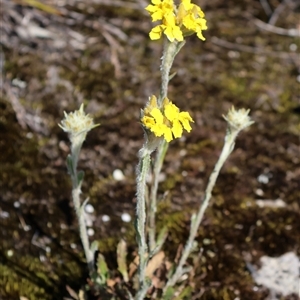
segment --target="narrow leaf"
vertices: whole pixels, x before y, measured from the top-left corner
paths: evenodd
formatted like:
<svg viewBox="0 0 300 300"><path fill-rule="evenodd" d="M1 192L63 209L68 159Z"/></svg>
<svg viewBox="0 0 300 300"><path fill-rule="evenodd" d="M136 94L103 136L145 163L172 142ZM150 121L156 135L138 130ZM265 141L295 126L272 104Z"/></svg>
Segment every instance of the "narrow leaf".
<svg viewBox="0 0 300 300"><path fill-rule="evenodd" d="M96 241L93 241L90 247L91 252L94 254L98 249L98 243L99 245L98 241L94 240Z"/></svg>
<svg viewBox="0 0 300 300"><path fill-rule="evenodd" d="M173 287L168 287L163 297L163 300L171 300L174 295L175 291Z"/></svg>
<svg viewBox="0 0 300 300"><path fill-rule="evenodd" d="M99 275L101 279L101 283L104 284L106 283L108 276L108 272L109 270L106 263L104 256L100 253L98 255L97 265L97 269L98 275Z"/></svg>
<svg viewBox="0 0 300 300"><path fill-rule="evenodd" d="M67 169L69 174L73 175L73 165L72 156L69 154L67 157L67 162L66 160L67 165Z"/></svg>
<svg viewBox="0 0 300 300"><path fill-rule="evenodd" d="M151 252L149 256L152 257L158 253L163 245L168 235L168 233L167 226L166 226L162 228L158 235L155 248Z"/></svg>
<svg viewBox="0 0 300 300"><path fill-rule="evenodd" d="M127 247L126 242L122 239L121 239L117 247L117 257L118 269L122 275L125 282L128 282L129 280L127 269L126 257L127 255Z"/></svg>
<svg viewBox="0 0 300 300"><path fill-rule="evenodd" d="M157 244L158 247L161 247L165 241L167 237L168 233L167 226L164 226L159 233L156 244Z"/></svg>
<svg viewBox="0 0 300 300"><path fill-rule="evenodd" d="M190 299L191 297L192 287L188 286L190 287L185 287L181 293L180 294L180 295L175 298L175 300Z"/></svg>
<svg viewBox="0 0 300 300"><path fill-rule="evenodd" d="M84 171L79 171L77 175L78 185L80 188L82 183L83 182L84 176Z"/></svg>

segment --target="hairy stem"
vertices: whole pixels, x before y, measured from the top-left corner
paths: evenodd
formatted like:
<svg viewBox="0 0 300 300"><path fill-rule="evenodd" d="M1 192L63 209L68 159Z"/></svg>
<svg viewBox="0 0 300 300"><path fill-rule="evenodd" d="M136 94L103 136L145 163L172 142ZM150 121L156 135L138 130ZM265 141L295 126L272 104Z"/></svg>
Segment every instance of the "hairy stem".
<svg viewBox="0 0 300 300"><path fill-rule="evenodd" d="M160 98L158 99L158 103L159 107L161 105L164 98L167 97L169 81L170 79L170 71L175 57L185 43L184 41L182 42L171 42L166 38L165 37L164 44L164 48L161 67L161 76L162 80L161 85Z"/></svg>
<svg viewBox="0 0 300 300"><path fill-rule="evenodd" d="M159 175L161 171L163 163L168 148L168 144L164 139L158 148L157 154L154 165L153 172L153 180L151 188L150 201L149 222L149 244L150 252L154 250L156 247L156 222L157 200L157 195L159 179Z"/></svg>
<svg viewBox="0 0 300 300"><path fill-rule="evenodd" d="M70 170L72 182L72 197L75 210L78 221L79 227L80 238L82 243L90 274L93 270L93 254L90 248L89 240L86 227L83 206L81 206L80 198L81 190L81 182L79 182L78 177L77 167L79 155L82 143L79 143L77 146L72 148L71 161L72 159L72 169Z"/></svg>
<svg viewBox="0 0 300 300"><path fill-rule="evenodd" d="M79 186L77 185L78 186L73 185L72 193L72 197L79 225L79 228L80 236L88 266L90 273L93 271L93 254L91 250L90 251L90 246L86 227L84 213L80 203L80 198L81 190Z"/></svg>
<svg viewBox="0 0 300 300"><path fill-rule="evenodd" d="M228 131L226 136L224 145L220 156L209 178L209 181L205 193L204 198L200 206L197 214L195 219L191 223L190 233L184 249L179 262L173 275L169 280L164 288L164 292L166 292L167 288L175 285L178 280L184 273L183 267L185 263L193 248L193 243L195 239L198 229L202 220L206 209L207 209L209 202L211 198L211 194L214 187L220 171L222 167L232 151L234 147L234 142L237 134L232 134Z"/></svg>
<svg viewBox="0 0 300 300"><path fill-rule="evenodd" d="M155 222L157 206L157 195L159 176L168 147L168 143L164 140L158 145L157 153L154 165L153 176L153 182L151 188L150 204L149 217L149 247L151 252L156 246L156 231ZM158 100L158 105L161 106L164 98L168 96L168 87L170 79L170 71L175 57L179 51L183 46L185 42L171 42L165 37L164 43L164 47L161 68L161 87L160 96Z"/></svg>
<svg viewBox="0 0 300 300"><path fill-rule="evenodd" d="M138 244L139 266L138 270L139 286L139 290L136 297L136 300L143 300L147 292L149 286L146 281L145 272L148 259L148 252L146 240L145 224L146 220L146 180L150 165L150 156L151 152L144 147L140 152L140 158L139 163L137 169L137 200L136 223L137 238Z"/></svg>

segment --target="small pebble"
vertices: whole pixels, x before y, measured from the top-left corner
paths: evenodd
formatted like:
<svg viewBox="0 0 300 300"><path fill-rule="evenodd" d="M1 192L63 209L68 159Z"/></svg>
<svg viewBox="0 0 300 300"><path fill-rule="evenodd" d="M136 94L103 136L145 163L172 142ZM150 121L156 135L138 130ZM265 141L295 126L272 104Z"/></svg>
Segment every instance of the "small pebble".
<svg viewBox="0 0 300 300"><path fill-rule="evenodd" d="M269 177L264 174L260 174L262 175L259 175L257 179L258 181L259 182L265 184L269 183Z"/></svg>
<svg viewBox="0 0 300 300"><path fill-rule="evenodd" d="M206 238L203 239L203 244L206 245L207 245L211 244L211 240Z"/></svg>
<svg viewBox="0 0 300 300"><path fill-rule="evenodd" d="M46 261L46 257L44 255L40 255L39 257L41 262L45 262Z"/></svg>
<svg viewBox="0 0 300 300"><path fill-rule="evenodd" d="M5 211L1 211L0 213L0 217L4 219L8 218L10 215L9 213Z"/></svg>
<svg viewBox="0 0 300 300"><path fill-rule="evenodd" d="M121 216L122 221L127 223L131 221L131 216L127 213L123 213Z"/></svg>
<svg viewBox="0 0 300 300"><path fill-rule="evenodd" d="M258 189L255 191L256 195L261 196L265 195L264 194L263 190L262 189Z"/></svg>
<svg viewBox="0 0 300 300"><path fill-rule="evenodd" d="M296 44L292 43L293 44L290 44L289 48L291 49L289 50L295 52L297 49L298 48Z"/></svg>
<svg viewBox="0 0 300 300"><path fill-rule="evenodd" d="M113 171L113 178L117 181L125 180L124 179L125 177L123 173L120 169L117 169Z"/></svg>
<svg viewBox="0 0 300 300"><path fill-rule="evenodd" d="M187 171L182 171L182 176L185 177L189 174L188 173Z"/></svg>
<svg viewBox="0 0 300 300"><path fill-rule="evenodd" d="M94 207L90 204L86 204L85 207L85 212L91 214L94 212Z"/></svg>
<svg viewBox="0 0 300 300"><path fill-rule="evenodd" d="M12 85L18 87L22 89L26 88L27 84L26 82L21 80L17 78L14 78L12 81Z"/></svg>
<svg viewBox="0 0 300 300"><path fill-rule="evenodd" d="M227 54L229 58L236 58L240 57L240 53L238 51L234 51L230 50Z"/></svg>
<svg viewBox="0 0 300 300"><path fill-rule="evenodd" d="M26 231L27 231L31 230L31 226L29 225L25 225L24 227L23 225L23 230Z"/></svg>
<svg viewBox="0 0 300 300"><path fill-rule="evenodd" d="M26 136L28 139L32 139L33 138L33 134L30 132L29 131L26 135Z"/></svg>
<svg viewBox="0 0 300 300"><path fill-rule="evenodd" d="M102 221L105 222L106 222L110 221L110 217L107 215L103 215L102 217Z"/></svg>
<svg viewBox="0 0 300 300"><path fill-rule="evenodd" d="M87 232L88 236L93 236L95 233L93 229L92 228L88 228Z"/></svg>
<svg viewBox="0 0 300 300"><path fill-rule="evenodd" d="M17 208L19 208L21 204L20 203L19 201L15 201L14 203L14 207Z"/></svg>
<svg viewBox="0 0 300 300"><path fill-rule="evenodd" d="M61 229L63 230L67 229L67 225L63 223L61 223L60 226Z"/></svg>
<svg viewBox="0 0 300 300"><path fill-rule="evenodd" d="M71 243L70 246L72 249L76 249L77 247L78 246L74 243Z"/></svg>
<svg viewBox="0 0 300 300"><path fill-rule="evenodd" d="M187 152L187 150L185 149L181 149L179 153L180 156L182 157L186 156Z"/></svg>

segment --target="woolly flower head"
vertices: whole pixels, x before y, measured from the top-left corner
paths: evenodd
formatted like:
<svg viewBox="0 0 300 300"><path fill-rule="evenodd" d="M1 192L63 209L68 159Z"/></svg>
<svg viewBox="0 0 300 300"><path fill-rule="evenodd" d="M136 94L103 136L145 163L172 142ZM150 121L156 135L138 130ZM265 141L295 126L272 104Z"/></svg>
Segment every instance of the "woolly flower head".
<svg viewBox="0 0 300 300"><path fill-rule="evenodd" d="M175 5L173 0L151 0L152 4L148 5L145 9L148 11L151 16L153 22L160 21L162 23L154 27L151 31L149 35L151 40L156 40L161 38L162 34L165 34L170 41L170 42L179 41L183 41L184 37L192 34L196 32L198 39L205 40L202 34L202 31L207 29L207 27L204 13L203 12L200 7L192 3L191 4L191 0L182 0L178 7Z"/></svg>
<svg viewBox="0 0 300 300"><path fill-rule="evenodd" d="M64 114L65 118L61 122L61 124L58 124L63 130L69 134L69 138L71 143L71 152L74 160L77 161L81 147L86 137L87 132L99 125L99 124L94 125L93 119L89 115L84 112L82 103L79 110L72 112L68 114L65 111Z"/></svg>
<svg viewBox="0 0 300 300"><path fill-rule="evenodd" d="M57 124L66 132L71 136L76 136L83 133L86 133L95 127L99 125L99 124L94 125L93 118L90 117L89 114L85 114L84 110L83 109L84 107L82 103L79 110L72 112L68 114L65 111L64 114L65 118L61 121L61 124Z"/></svg>
<svg viewBox="0 0 300 300"><path fill-rule="evenodd" d="M174 139L173 137L177 138L181 137L183 133L183 128L190 133L191 129L190 122L194 122L188 112L180 112L179 108L171 102L166 97L163 102L162 108L157 107L157 98L153 95L150 99L149 103L143 111L143 116L141 120L144 127L149 130L157 137L161 137L163 136L166 141L169 142Z"/></svg>
<svg viewBox="0 0 300 300"><path fill-rule="evenodd" d="M238 131L238 132L248 127L254 123L248 115L250 111L250 109L247 110L243 108L244 109L234 110L236 109L232 106L233 107L229 110L227 115L222 117L227 121L229 129L233 132L234 131Z"/></svg>

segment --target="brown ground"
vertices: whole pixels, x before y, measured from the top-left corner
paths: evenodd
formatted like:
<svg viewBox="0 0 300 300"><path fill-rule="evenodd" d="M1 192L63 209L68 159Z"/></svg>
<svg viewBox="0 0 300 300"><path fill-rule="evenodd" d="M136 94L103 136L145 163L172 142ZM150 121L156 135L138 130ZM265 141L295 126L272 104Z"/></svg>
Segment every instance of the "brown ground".
<svg viewBox="0 0 300 300"><path fill-rule="evenodd" d="M1 113L0 123L1 129L0 151L1 155L0 192L1 247L0 252L0 299L62 299L69 296L66 285L77 291L86 281L86 270L70 197L70 182L65 165L69 144L67 137L57 125L63 117L63 112L77 109L83 101L87 111L102 125L89 133L81 155L80 168L86 172L83 192L95 209L94 236L111 269L116 270L116 245L122 236L127 241L131 260L136 248L133 225L121 222L120 216L125 211L134 216L135 206L135 169L137 162L137 153L143 142L143 132L139 123L139 112L151 94L158 94L160 77L159 68L162 47L161 42L149 41L148 34L151 27L150 19L144 11L147 1L59 1L43 1L56 9L52 12L45 6L39 8L26 5L26 1L3 0L0 63L4 75L0 83L4 92L0 99ZM169 97L183 110L190 111L195 121L194 130L183 139L171 143L163 172L166 176L159 189L160 196L169 191L165 201L161 202L158 217L159 226L167 224L170 231L164 250L170 261L174 260L177 248L185 239L188 232L190 215L197 207L208 177L220 152L226 127L222 116L232 106L250 108L255 124L238 138L234 152L224 167L214 190L213 201L206 214L197 239L203 250L201 258L188 282L192 287L192 295L186 299L222 299L265 299L269 292L261 287L254 291L255 284L246 266L245 258L255 265L262 255L277 256L292 250L300 256L300 229L299 186L300 168L299 145L299 105L300 58L293 46L300 47L299 38L264 30L269 18L259 1L228 1L212 0L199 2L206 13L209 30L203 33L207 39L204 43L195 37L190 37L175 62L173 70L178 72L171 82ZM292 0L284 3L272 0L270 6L273 12L273 24L284 29L299 28L299 9ZM284 208L258 207L257 199L272 200L281 199L285 204ZM112 174L115 169L121 169L127 178L119 182L113 179ZM109 215L112 220L107 223L102 222L102 215ZM262 184L257 177L262 174L269 180Z"/></svg>

